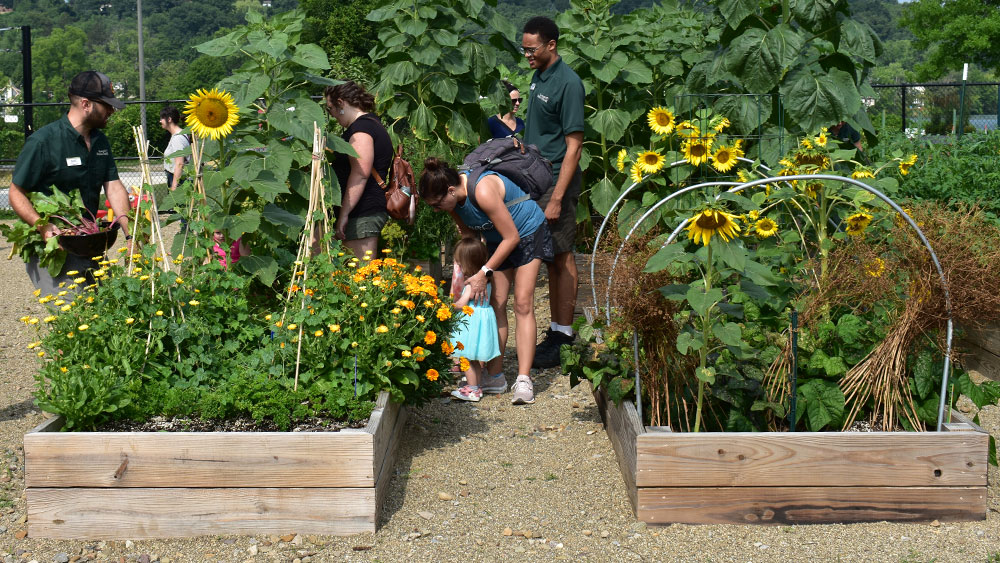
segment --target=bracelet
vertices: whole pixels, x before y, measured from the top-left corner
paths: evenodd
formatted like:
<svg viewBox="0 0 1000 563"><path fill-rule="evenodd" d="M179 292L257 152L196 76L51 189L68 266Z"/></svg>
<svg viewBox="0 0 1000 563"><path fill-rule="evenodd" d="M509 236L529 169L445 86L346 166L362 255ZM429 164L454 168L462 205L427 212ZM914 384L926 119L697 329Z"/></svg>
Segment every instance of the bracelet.
<svg viewBox="0 0 1000 563"><path fill-rule="evenodd" d="M130 241L133 240L133 236L131 235L126 235L125 239L126 241Z"/></svg>

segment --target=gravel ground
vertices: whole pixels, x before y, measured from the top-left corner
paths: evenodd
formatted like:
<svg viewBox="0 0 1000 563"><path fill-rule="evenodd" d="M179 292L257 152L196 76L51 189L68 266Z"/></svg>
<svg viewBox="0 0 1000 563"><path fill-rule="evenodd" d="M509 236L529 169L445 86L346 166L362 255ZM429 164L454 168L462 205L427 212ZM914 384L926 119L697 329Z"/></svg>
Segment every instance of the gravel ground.
<svg viewBox="0 0 1000 563"><path fill-rule="evenodd" d="M801 526L689 526L647 527L634 520L610 441L602 429L597 407L585 384L570 390L567 378L552 369L536 374L536 404L512 407L508 395L488 396L478 404L436 400L410 412L380 532L343 538L296 535L291 529L286 536L222 537L151 541L55 541L26 537L22 435L44 419L30 398L35 361L25 347L31 336L16 320L22 315L39 313L20 260L0 261L0 301L6 305L0 324L0 355L4 368L0 383L0 562L60 562L93 559L104 561L398 561L496 561L516 558L532 560L647 561L1000 561L1000 490L996 470L990 469L989 512L985 521L936 525L887 523ZM988 407L981 416L988 431L1000 438L1000 408ZM537 291L541 319L548 319L545 288ZM512 343L508 356L508 374L514 371ZM0 242L0 251L6 256L10 246Z"/></svg>

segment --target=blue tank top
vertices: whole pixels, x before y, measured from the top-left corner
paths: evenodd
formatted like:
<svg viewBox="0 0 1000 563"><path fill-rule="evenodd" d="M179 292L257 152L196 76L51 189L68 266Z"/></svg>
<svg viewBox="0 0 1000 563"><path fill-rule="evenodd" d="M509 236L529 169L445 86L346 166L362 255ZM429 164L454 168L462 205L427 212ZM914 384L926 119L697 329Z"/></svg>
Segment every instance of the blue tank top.
<svg viewBox="0 0 1000 563"><path fill-rule="evenodd" d="M534 233L545 220L545 216L537 202L529 198L523 190L507 177L492 171L487 171L480 176L476 183L487 175L495 175L503 182L505 190L504 197L505 204L520 198L526 199L506 208L511 215L520 237L525 237ZM482 232L485 239L489 242L499 243L503 238L495 228L494 224L482 210L472 204L471 199L467 197L464 203L455 208L455 212L469 228Z"/></svg>

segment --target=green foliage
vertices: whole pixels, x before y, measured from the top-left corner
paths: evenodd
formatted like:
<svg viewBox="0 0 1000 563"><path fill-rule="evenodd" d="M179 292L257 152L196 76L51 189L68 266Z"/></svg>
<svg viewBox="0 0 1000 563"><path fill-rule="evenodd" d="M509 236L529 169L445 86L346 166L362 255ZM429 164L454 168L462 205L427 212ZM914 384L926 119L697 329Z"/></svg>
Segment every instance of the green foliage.
<svg viewBox="0 0 1000 563"><path fill-rule="evenodd" d="M58 190L53 190L53 195L47 195L37 192L28 193L28 197L34 208L39 214L39 218L35 225L30 225L23 221L17 220L10 224L0 224L0 232L12 246L10 256L17 254L26 263L34 257L39 257L39 266L47 269L51 276L56 276L62 269L68 253L59 246L57 237L51 237L45 241L36 226L52 223L62 227L68 222L79 225L81 216L85 211L79 191L75 191L68 195Z"/></svg>
<svg viewBox="0 0 1000 563"><path fill-rule="evenodd" d="M925 63L918 67L918 74L924 78L936 78L947 69L960 68L963 63L973 61L986 68L1000 70L1000 13L995 2L983 2L976 0L917 0L906 5L901 22L917 37L916 47L927 52Z"/></svg>
<svg viewBox="0 0 1000 563"><path fill-rule="evenodd" d="M617 404L630 395L634 387L634 378L630 374L631 342L630 335L621 333L609 332L603 318L596 319L591 325L582 316L574 322L574 329L577 333L577 337L572 344L563 346L560 351L562 372L569 375L571 387L575 387L581 380L589 380L595 390L603 385L613 401Z"/></svg>
<svg viewBox="0 0 1000 563"><path fill-rule="evenodd" d="M512 24L482 2L451 0L434 0L416 4L402 0L397 0L368 14L368 20L378 24L378 43L368 54L380 68L376 85L372 90L385 116L392 120L390 131L398 142L397 126L405 125L413 136L424 141L435 141L439 150L450 141L462 145L476 144L485 131L485 122L488 115L509 104L509 96L500 81L501 77L497 67L498 50L514 54L516 30ZM489 110L485 111L480 103L480 97L487 98Z"/></svg>

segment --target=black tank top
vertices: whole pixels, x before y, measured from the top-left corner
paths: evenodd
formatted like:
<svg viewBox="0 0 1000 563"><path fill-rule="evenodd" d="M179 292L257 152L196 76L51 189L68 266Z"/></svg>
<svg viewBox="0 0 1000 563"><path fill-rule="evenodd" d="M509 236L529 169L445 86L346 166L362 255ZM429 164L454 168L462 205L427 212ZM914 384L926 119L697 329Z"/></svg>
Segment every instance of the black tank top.
<svg viewBox="0 0 1000 563"><path fill-rule="evenodd" d="M374 150L373 169L377 171L383 180L387 181L387 175L393 156L393 150L391 140L385 128L377 116L371 112L360 116L346 129L342 136L344 140L349 142L352 135L359 132L367 134L372 137ZM364 191L360 199L349 215L352 218L372 215L386 211L386 200L384 192L373 177L369 175ZM350 171L349 156L338 152L334 157L333 168L341 187L342 193L345 191Z"/></svg>

